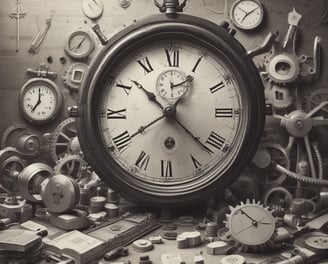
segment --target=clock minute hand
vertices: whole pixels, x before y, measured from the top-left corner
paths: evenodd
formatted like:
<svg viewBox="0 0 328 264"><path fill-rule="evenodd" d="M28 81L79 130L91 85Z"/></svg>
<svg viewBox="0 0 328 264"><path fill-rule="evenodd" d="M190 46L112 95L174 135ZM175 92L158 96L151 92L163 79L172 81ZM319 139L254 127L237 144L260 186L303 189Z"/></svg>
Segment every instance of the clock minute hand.
<svg viewBox="0 0 328 264"><path fill-rule="evenodd" d="M200 141L198 137L194 136L190 130L188 129L175 117L176 118L174 118L177 123L183 128L186 133L192 137L197 144L201 146L204 150L210 154L213 152L208 148Z"/></svg>
<svg viewBox="0 0 328 264"><path fill-rule="evenodd" d="M241 213L243 214L252 221L252 225L256 226L258 223L258 221L257 221L246 213L246 212L240 209Z"/></svg>
<svg viewBox="0 0 328 264"><path fill-rule="evenodd" d="M33 113L37 107L41 102L40 98L41 100L41 94L40 89L39 87L38 94L38 100L36 104L34 106L31 111Z"/></svg>
<svg viewBox="0 0 328 264"><path fill-rule="evenodd" d="M140 128L134 133L130 135L130 138L132 138L139 134L140 134L147 128L148 128L159 121L165 117L165 115L163 115L159 117L150 122L146 125L144 126L140 126Z"/></svg>
<svg viewBox="0 0 328 264"><path fill-rule="evenodd" d="M189 75L185 78L187 79L179 83L175 84L174 85L171 81L170 84L170 88L173 88L181 85L187 82L192 82L194 79L194 77L190 75Z"/></svg>
<svg viewBox="0 0 328 264"><path fill-rule="evenodd" d="M139 83L137 81L131 80L136 86L136 87L140 89L145 93L149 100L155 103L162 109L163 109L163 106L158 102L154 93L148 91Z"/></svg>

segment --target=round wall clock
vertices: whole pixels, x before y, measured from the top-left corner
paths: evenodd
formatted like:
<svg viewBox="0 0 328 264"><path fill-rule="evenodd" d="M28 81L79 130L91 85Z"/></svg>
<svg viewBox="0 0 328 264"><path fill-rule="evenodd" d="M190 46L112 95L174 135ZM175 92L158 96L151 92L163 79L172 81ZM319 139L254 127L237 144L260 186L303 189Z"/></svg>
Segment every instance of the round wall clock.
<svg viewBox="0 0 328 264"><path fill-rule="evenodd" d="M57 85L52 81L48 79L42 78L32 78L24 84L24 85L21 89L19 96L19 107L22 114L28 121L34 124L44 124L54 119L57 115L61 109L63 101L63 97L61 92Z"/></svg>
<svg viewBox="0 0 328 264"><path fill-rule="evenodd" d="M77 121L79 140L86 159L101 178L110 186L132 201L149 205L176 206L199 202L216 194L238 177L252 157L260 140L264 122L264 99L262 83L256 68L242 46L222 28L206 20L186 15L179 15L177 19L159 15L144 19L125 29L113 37L94 60L81 88L80 103L78 107L79 117Z"/></svg>
<svg viewBox="0 0 328 264"><path fill-rule="evenodd" d="M236 0L238 1L234 2L231 8L230 13L230 18L234 25L239 28L245 30L252 30L256 28L262 23L264 16L264 11L260 1L256 0Z"/></svg>

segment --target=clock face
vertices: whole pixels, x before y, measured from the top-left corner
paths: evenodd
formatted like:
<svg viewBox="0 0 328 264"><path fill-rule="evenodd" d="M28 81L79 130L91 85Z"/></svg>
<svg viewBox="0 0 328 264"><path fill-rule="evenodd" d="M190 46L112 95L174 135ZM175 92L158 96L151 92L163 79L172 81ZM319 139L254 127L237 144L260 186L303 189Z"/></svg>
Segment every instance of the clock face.
<svg viewBox="0 0 328 264"><path fill-rule="evenodd" d="M163 16L155 16L139 21L134 25L125 29L109 41L90 66L81 88L77 123L79 141L86 159L101 178L111 187L132 201L151 205L176 206L206 199L231 183L251 159L260 140L264 121L264 99L262 83L256 68L240 44L223 29L216 25L202 19L179 14L178 20Z"/></svg>
<svg viewBox="0 0 328 264"><path fill-rule="evenodd" d="M230 15L232 21L235 25L236 27L247 30L253 29L260 25L263 19L263 9L260 3L256 1L252 0L240 0L236 2L233 4Z"/></svg>
<svg viewBox="0 0 328 264"><path fill-rule="evenodd" d="M103 91L101 105L98 113L102 137L110 156L134 177L144 181L153 182L171 183L185 181L200 177L215 167L220 166L220 170L224 170L236 152L231 150L236 150L243 135L244 109L240 89L228 67L220 57L198 45L178 40L160 41L141 47L123 58L112 73L112 79ZM147 93L153 95L156 102L148 98Z"/></svg>
<svg viewBox="0 0 328 264"><path fill-rule="evenodd" d="M20 107L24 116L31 122L39 123L43 123L47 121L52 120L57 114L61 104L62 99L58 89L56 85L52 81L44 79L31 79L27 84L23 86L20 96Z"/></svg>
<svg viewBox="0 0 328 264"><path fill-rule="evenodd" d="M272 237L275 231L275 221L271 213L266 209L260 206L249 204L251 205L245 205L234 213L230 218L230 222L229 224L231 233L235 240L245 245L249 245L254 246L261 245L269 241Z"/></svg>

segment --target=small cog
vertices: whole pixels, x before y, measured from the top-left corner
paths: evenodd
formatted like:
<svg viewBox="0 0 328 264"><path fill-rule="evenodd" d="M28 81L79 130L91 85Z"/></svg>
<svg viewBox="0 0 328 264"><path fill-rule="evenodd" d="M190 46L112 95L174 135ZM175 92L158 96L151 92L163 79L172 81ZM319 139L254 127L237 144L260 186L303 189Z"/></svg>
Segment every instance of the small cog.
<svg viewBox="0 0 328 264"><path fill-rule="evenodd" d="M79 63L72 63L65 72L65 75L63 76L62 77L64 81L65 86L69 89L73 91L78 91L82 83L84 76L85 76L88 69L88 65L83 63L77 62Z"/></svg>
<svg viewBox="0 0 328 264"><path fill-rule="evenodd" d="M281 54L274 55L266 60L265 65L265 72L261 72L263 76L273 82L279 85L285 85L288 83L294 82L298 77L300 72L300 68L298 58L297 56L286 53L279 53Z"/></svg>
<svg viewBox="0 0 328 264"><path fill-rule="evenodd" d="M57 164L54 168L55 173L57 174L61 174L69 176L75 179L81 179L88 171L88 167L87 162L83 160L83 158L79 155L73 155L69 154L58 160Z"/></svg>
<svg viewBox="0 0 328 264"><path fill-rule="evenodd" d="M265 95L268 102L272 104L275 108L280 109L286 108L290 106L293 102L293 100L291 96L290 95L290 90L279 86L273 83L269 83L266 89L265 90Z"/></svg>
<svg viewBox="0 0 328 264"><path fill-rule="evenodd" d="M245 203L243 201L235 207L229 206L231 213L226 215L226 227L236 247L243 252L259 252L264 250L273 245L277 234L276 221L270 210L254 200L250 201L248 198Z"/></svg>

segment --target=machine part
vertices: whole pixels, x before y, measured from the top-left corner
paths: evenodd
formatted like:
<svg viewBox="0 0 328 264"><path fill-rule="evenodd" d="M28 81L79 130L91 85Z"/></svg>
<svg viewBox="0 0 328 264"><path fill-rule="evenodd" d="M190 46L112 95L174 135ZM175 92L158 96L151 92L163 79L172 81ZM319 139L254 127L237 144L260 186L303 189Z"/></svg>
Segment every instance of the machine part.
<svg viewBox="0 0 328 264"><path fill-rule="evenodd" d="M237 264L244 264L246 263L246 259L242 256L241 255L237 255L233 254L235 255L230 255L226 256L221 259L221 264L232 264L230 263Z"/></svg>
<svg viewBox="0 0 328 264"><path fill-rule="evenodd" d="M268 83L268 86L265 91L266 98L268 103L270 103L277 109L281 109L289 107L293 102L293 99L290 94L290 90L279 86L273 83Z"/></svg>
<svg viewBox="0 0 328 264"><path fill-rule="evenodd" d="M21 2L20 0L16 0L16 6L14 10L13 9L9 15L10 18L15 19L16 19L16 52L18 52L20 48L20 19L26 17L24 16L28 13L26 11L22 11L21 8Z"/></svg>
<svg viewBox="0 0 328 264"><path fill-rule="evenodd" d="M82 29L78 29L70 33L65 42L64 49L67 55L76 60L83 60L85 59L91 54L95 47L95 40L92 34L89 32Z"/></svg>
<svg viewBox="0 0 328 264"><path fill-rule="evenodd" d="M259 201L256 203L254 199L251 203L248 199L245 203L241 202L241 204L235 207L229 206L231 213L227 215L226 227L229 229L229 233L235 243L236 248L237 246L242 251L250 251L257 252L263 250L268 247L274 245L274 238L277 232L276 227L276 221L272 214L267 207L262 206Z"/></svg>
<svg viewBox="0 0 328 264"><path fill-rule="evenodd" d="M46 164L42 163L33 163L24 168L21 172L18 177L18 191L23 197L29 201L34 202L39 202L42 200L41 196L45 189L49 179L55 174L52 168Z"/></svg>
<svg viewBox="0 0 328 264"><path fill-rule="evenodd" d="M315 212L317 208L316 204L311 200L302 198L296 198L292 200L290 208L290 212L295 215L300 216L308 214L311 214Z"/></svg>
<svg viewBox="0 0 328 264"><path fill-rule="evenodd" d="M25 161L20 158L16 156L11 156L3 161L0 165L0 175L1 175L0 179L0 183L4 188L8 190L12 193L16 193L17 192L19 187L17 181L19 175L26 165Z"/></svg>
<svg viewBox="0 0 328 264"><path fill-rule="evenodd" d="M113 203L106 203L105 206L104 206L107 213L107 217L110 218L115 218L119 216L119 209L118 205L117 205Z"/></svg>
<svg viewBox="0 0 328 264"><path fill-rule="evenodd" d="M270 189L265 192L263 201L264 205L264 206L269 207L272 212L273 215L279 217L283 217L284 214L289 211L293 198L292 194L285 188L283 187L278 186Z"/></svg>
<svg viewBox="0 0 328 264"><path fill-rule="evenodd" d="M140 252L146 252L152 250L154 247L152 243L148 240L144 239L141 239L137 240L132 243L132 247L135 251Z"/></svg>
<svg viewBox="0 0 328 264"><path fill-rule="evenodd" d="M83 63L72 63L65 72L65 75L63 76L62 77L64 81L65 86L69 89L73 91L78 91L80 87L84 77L88 70L88 65Z"/></svg>
<svg viewBox="0 0 328 264"><path fill-rule="evenodd" d="M10 146L15 147L17 139L23 134L28 134L27 130L28 131L29 130L25 124L22 124L18 123L8 127L3 133L1 139L1 149L5 148Z"/></svg>
<svg viewBox="0 0 328 264"><path fill-rule="evenodd" d="M275 237L274 242L277 243L285 242L293 238L293 235L290 234L288 229L284 227L278 227L277 230L277 235Z"/></svg>
<svg viewBox="0 0 328 264"><path fill-rule="evenodd" d="M179 225L188 226L192 226L196 224L197 224L197 220L192 216L180 216L179 219Z"/></svg>
<svg viewBox="0 0 328 264"><path fill-rule="evenodd" d="M307 222L306 225L309 228L313 230L313 229L318 230L322 229L328 222L328 214L327 212Z"/></svg>
<svg viewBox="0 0 328 264"><path fill-rule="evenodd" d="M264 185L268 187L273 187L280 184L284 182L286 178L286 174L282 173L277 173L277 171L272 170L271 162L275 162L289 169L290 165L290 161L288 155L286 151L280 144L268 142L262 142L259 147L252 161L252 162L257 170L257 175L255 179L259 184Z"/></svg>
<svg viewBox="0 0 328 264"><path fill-rule="evenodd" d="M118 3L120 7L125 9L129 7L131 4L132 0L118 0Z"/></svg>
<svg viewBox="0 0 328 264"><path fill-rule="evenodd" d="M85 177L91 173L88 169L87 162L83 160L83 159L80 155L74 154L69 154L58 160L56 165L54 168L55 174L61 174L69 176L76 180L80 180Z"/></svg>
<svg viewBox="0 0 328 264"><path fill-rule="evenodd" d="M290 83L294 81L298 78L300 71L299 67L299 62L297 56L286 53L282 53L275 56L274 56L269 60L265 63L265 65L267 76L271 81L279 85L284 85L288 83Z"/></svg>
<svg viewBox="0 0 328 264"><path fill-rule="evenodd" d="M26 71L26 73L34 77L43 78L48 78L55 79L57 77L57 73L52 71L49 71L49 67L47 67L45 63L40 63L39 67L35 70L28 68Z"/></svg>
<svg viewBox="0 0 328 264"><path fill-rule="evenodd" d="M107 261L111 261L118 258L123 257L128 255L129 249L124 247L119 247L107 253L104 257L105 260Z"/></svg>
<svg viewBox="0 0 328 264"><path fill-rule="evenodd" d="M235 26L240 29L245 30L253 30L259 27L261 24L264 18L264 11L260 1L256 0L236 0L233 4L230 11L230 19Z"/></svg>
<svg viewBox="0 0 328 264"><path fill-rule="evenodd" d="M312 92L307 100L307 112L309 112L316 107L321 103L325 101L328 101L328 88L318 88L320 89L316 89ZM328 106L324 106L326 107L321 108L321 110L327 113L328 111Z"/></svg>
<svg viewBox="0 0 328 264"><path fill-rule="evenodd" d="M62 109L63 100L63 96L61 91L57 85L52 81L48 79L42 78L32 78L25 83L21 89L19 95L19 107L22 114L29 122L39 125L47 123L51 121L56 118L59 113Z"/></svg>
<svg viewBox="0 0 328 264"><path fill-rule="evenodd" d="M158 1L159 0L155 0L154 3L156 7L158 7L161 13L164 13L164 11L167 16L176 16L177 11L178 12L182 12L184 7L186 6L186 1L188 0L182 0L184 1L180 4L178 0L165 0L162 2L162 6Z"/></svg>
<svg viewBox="0 0 328 264"><path fill-rule="evenodd" d="M313 150L314 155L316 159L317 163L318 179L323 179L323 162L321 154L319 150L318 144L317 142L313 142L311 145Z"/></svg>
<svg viewBox="0 0 328 264"><path fill-rule="evenodd" d="M102 45L105 45L108 41L108 39L102 31L99 24L94 24L93 26L92 24L92 29L97 36Z"/></svg>
<svg viewBox="0 0 328 264"><path fill-rule="evenodd" d="M312 232L305 234L303 237L305 244L311 248L312 250L327 251L328 249L328 235L324 233L320 232Z"/></svg>
<svg viewBox="0 0 328 264"><path fill-rule="evenodd" d="M320 197L319 201L320 203L320 207L321 209L326 208L328 208L328 191L326 190L324 191L320 191L319 197Z"/></svg>
<svg viewBox="0 0 328 264"><path fill-rule="evenodd" d="M29 53L34 54L38 53L40 45L41 45L46 36L48 31L50 28L53 17L52 15L51 17L45 20L45 24L46 24L43 30L39 31L38 33L32 42L32 43L29 49L28 50Z"/></svg>
<svg viewBox="0 0 328 264"><path fill-rule="evenodd" d="M89 213L88 218L90 221L96 223L94 222L98 223L102 221L104 221L104 220L106 217L107 213L103 211L99 211L101 212L91 213Z"/></svg>
<svg viewBox="0 0 328 264"><path fill-rule="evenodd" d="M323 187L328 187L328 180L318 179L305 176L298 174L289 170L278 164L274 164L273 168L279 172L285 174L289 177L301 182L305 184L313 185Z"/></svg>
<svg viewBox="0 0 328 264"><path fill-rule="evenodd" d="M67 212L72 209L77 205L79 201L80 191L78 184L75 180L65 175L60 174L54 176L50 178L44 189L41 193L42 200L47 207L50 212L58 213L62 213Z"/></svg>
<svg viewBox="0 0 328 264"><path fill-rule="evenodd" d="M83 13L89 18L93 20L100 18L103 12L104 7L103 6L102 0L83 0L82 7Z"/></svg>
<svg viewBox="0 0 328 264"><path fill-rule="evenodd" d="M163 243L163 239L162 239L161 235L155 235L157 234L153 235L149 237L149 241L153 244L161 244Z"/></svg>
<svg viewBox="0 0 328 264"><path fill-rule="evenodd" d="M17 140L15 146L17 150L25 155L31 156L35 156L39 154L42 150L42 140L40 136L39 135L31 134L24 134L17 138Z"/></svg>
<svg viewBox="0 0 328 264"><path fill-rule="evenodd" d="M206 225L205 231L205 235L208 237L217 237L218 227L218 223L216 222L208 222Z"/></svg>
<svg viewBox="0 0 328 264"><path fill-rule="evenodd" d="M294 228L301 225L302 223L302 221L300 217L294 214L286 213L283 217L283 222L290 227Z"/></svg>
<svg viewBox="0 0 328 264"><path fill-rule="evenodd" d="M176 239L178 235L178 234L177 232L169 231L165 231L167 232L163 232L162 236L164 239L171 240L176 240Z"/></svg>
<svg viewBox="0 0 328 264"><path fill-rule="evenodd" d="M252 58L258 55L269 52L274 42L277 37L277 35L270 32L269 32L263 41L260 45L253 49L248 51L247 54L250 58Z"/></svg>
<svg viewBox="0 0 328 264"><path fill-rule="evenodd" d="M106 197L100 196L95 196L90 199L90 205L91 207L104 208L105 205L107 200Z"/></svg>
<svg viewBox="0 0 328 264"><path fill-rule="evenodd" d="M200 252L200 253L194 256L193 261L194 264L205 264L205 260L203 256L202 257L202 252Z"/></svg>
<svg viewBox="0 0 328 264"><path fill-rule="evenodd" d="M107 193L107 201L108 203L112 203L117 204L119 201L119 195L116 193L118 192L116 192L110 188L108 188Z"/></svg>
<svg viewBox="0 0 328 264"><path fill-rule="evenodd" d="M183 232L182 234L178 235L176 239L177 241L177 246L179 249L186 248L194 247L202 243L201 233L198 231L192 231L190 232Z"/></svg>
<svg viewBox="0 0 328 264"><path fill-rule="evenodd" d="M32 218L33 214L33 209L31 205L30 204L26 204L26 200L20 197L13 197L7 196L9 197L1 197L0 200L0 217L3 218L8 218L13 222L17 222L21 223L27 221Z"/></svg>
<svg viewBox="0 0 328 264"><path fill-rule="evenodd" d="M59 124L52 134L50 145L50 150L51 156L54 162L57 162L61 158L62 158L67 154L79 154L80 150L79 143L77 136L76 122L75 118L68 118Z"/></svg>
<svg viewBox="0 0 328 264"><path fill-rule="evenodd" d="M231 253L230 250L234 248L226 242L222 241L214 241L216 242L212 242L206 245L206 252L211 255L226 255Z"/></svg>
<svg viewBox="0 0 328 264"><path fill-rule="evenodd" d="M301 13L300 15L293 7L293 9L288 15L288 21L289 27L281 47L286 48L288 43L294 39L295 32L300 21L302 17Z"/></svg>
<svg viewBox="0 0 328 264"><path fill-rule="evenodd" d="M60 214L58 214L50 212L49 221L51 224L59 228L67 231L74 230L80 230L89 227L90 223L88 219L86 211L75 209L72 210L66 213Z"/></svg>

